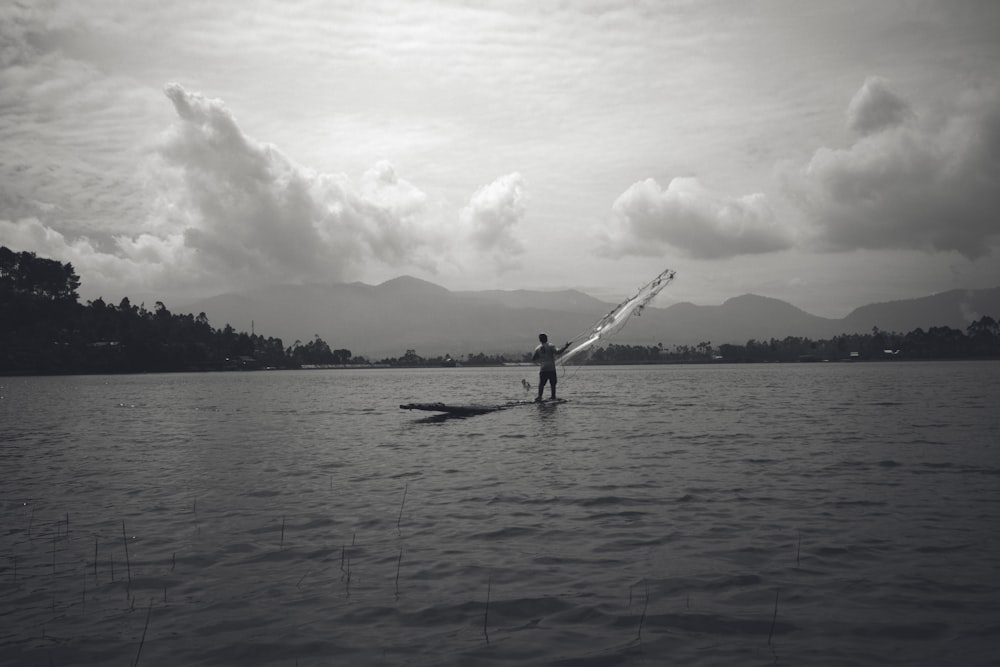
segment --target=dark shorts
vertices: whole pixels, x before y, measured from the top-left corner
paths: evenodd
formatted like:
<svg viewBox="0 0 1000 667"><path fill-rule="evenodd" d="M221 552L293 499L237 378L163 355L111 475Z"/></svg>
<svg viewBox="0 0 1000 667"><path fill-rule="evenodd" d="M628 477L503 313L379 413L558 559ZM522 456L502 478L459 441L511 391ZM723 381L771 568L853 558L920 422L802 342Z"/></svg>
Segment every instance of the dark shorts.
<svg viewBox="0 0 1000 667"><path fill-rule="evenodd" d="M557 384L557 375L556 371L552 370L542 370L539 374L539 386L541 387L545 385L546 381L550 382L553 387Z"/></svg>

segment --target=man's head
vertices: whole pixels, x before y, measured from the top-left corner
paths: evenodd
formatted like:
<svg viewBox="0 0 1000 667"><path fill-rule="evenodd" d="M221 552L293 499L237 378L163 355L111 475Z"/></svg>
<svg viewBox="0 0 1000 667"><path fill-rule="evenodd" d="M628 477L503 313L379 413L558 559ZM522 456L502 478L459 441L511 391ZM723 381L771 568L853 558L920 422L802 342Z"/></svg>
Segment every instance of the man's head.
<svg viewBox="0 0 1000 667"><path fill-rule="evenodd" d="M546 343L548 339L548 337L546 333L543 332L539 334L538 338L541 343Z"/></svg>

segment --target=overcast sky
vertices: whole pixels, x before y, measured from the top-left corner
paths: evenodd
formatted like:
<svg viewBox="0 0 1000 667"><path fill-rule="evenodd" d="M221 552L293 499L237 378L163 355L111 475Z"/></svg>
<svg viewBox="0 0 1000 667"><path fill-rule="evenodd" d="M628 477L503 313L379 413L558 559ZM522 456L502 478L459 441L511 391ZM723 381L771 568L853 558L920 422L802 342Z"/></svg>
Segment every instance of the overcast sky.
<svg viewBox="0 0 1000 667"><path fill-rule="evenodd" d="M572 1L566 2L278 1L0 1L0 244L73 263L82 280L82 298L154 295L167 303L269 283L361 281L374 284L407 273L453 289L578 289L615 301L668 267L679 275L656 302L714 304L747 292L784 299L814 314L837 317L869 302L921 296L951 288L1000 287L1000 3L992 0L891 1Z"/></svg>

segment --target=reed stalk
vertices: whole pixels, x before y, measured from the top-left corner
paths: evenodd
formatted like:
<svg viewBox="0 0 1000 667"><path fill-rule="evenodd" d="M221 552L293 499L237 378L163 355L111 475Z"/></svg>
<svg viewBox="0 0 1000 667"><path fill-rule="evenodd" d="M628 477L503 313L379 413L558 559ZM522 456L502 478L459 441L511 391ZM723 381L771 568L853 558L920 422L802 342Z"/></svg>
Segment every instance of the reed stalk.
<svg viewBox="0 0 1000 667"><path fill-rule="evenodd" d="M398 586L400 571L401 561L403 553L402 547L400 547L399 554L397 561L397 570L395 580L395 594L398 600L399 592L399 586Z"/></svg>
<svg viewBox="0 0 1000 667"><path fill-rule="evenodd" d="M281 534L280 543L279 548L283 549L283 545L285 529L285 516L282 517Z"/></svg>
<svg viewBox="0 0 1000 667"><path fill-rule="evenodd" d="M406 497L408 486L408 481L404 486L404 491L397 521L397 531L400 527L401 518L405 504Z"/></svg>
<svg viewBox="0 0 1000 667"><path fill-rule="evenodd" d="M128 545L125 528L125 523L122 519L122 529L123 541L125 550L126 560L127 567L128 579L129 584L131 584L131 574L130 561L128 551Z"/></svg>
<svg viewBox="0 0 1000 667"><path fill-rule="evenodd" d="M487 595L484 613L483 631L487 645L490 642L487 628L489 608L491 596L492 578L493 571L491 570L489 575Z"/></svg>
<svg viewBox="0 0 1000 667"><path fill-rule="evenodd" d="M152 599L150 599L146 620L135 660L132 663L132 667L137 667L143 646L148 627L151 614L152 604Z"/></svg>
<svg viewBox="0 0 1000 667"><path fill-rule="evenodd" d="M350 585L352 572L351 569L351 565L350 556L348 556L346 563L346 579L342 577L345 582L345 591L347 598L350 598Z"/></svg>
<svg viewBox="0 0 1000 667"><path fill-rule="evenodd" d="M637 631L636 641L641 641L641 632L643 627L647 609L648 605L649 598L648 581L644 580L645 588L645 598L643 607Z"/></svg>
<svg viewBox="0 0 1000 667"><path fill-rule="evenodd" d="M780 587L776 589L773 615L772 619L772 623L770 629L767 642L768 646L770 646L775 626L778 609L778 598L780 591Z"/></svg>

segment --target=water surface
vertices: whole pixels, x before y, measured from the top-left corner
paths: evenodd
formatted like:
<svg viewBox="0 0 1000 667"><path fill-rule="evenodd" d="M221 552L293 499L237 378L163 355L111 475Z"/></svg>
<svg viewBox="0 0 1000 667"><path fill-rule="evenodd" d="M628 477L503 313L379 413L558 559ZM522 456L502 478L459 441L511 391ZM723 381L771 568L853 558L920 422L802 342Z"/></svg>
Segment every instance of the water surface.
<svg viewBox="0 0 1000 667"><path fill-rule="evenodd" d="M434 665L997 664L1000 623L1000 561L995 529L1000 511L1000 362L603 367L572 368L559 378L564 405L521 407L464 419L437 420L397 408L401 403L430 401L496 403L526 398L520 379L537 382L533 368L321 371L0 379L0 665L144 664L225 665Z"/></svg>

